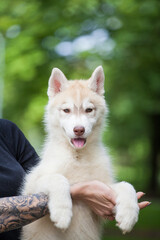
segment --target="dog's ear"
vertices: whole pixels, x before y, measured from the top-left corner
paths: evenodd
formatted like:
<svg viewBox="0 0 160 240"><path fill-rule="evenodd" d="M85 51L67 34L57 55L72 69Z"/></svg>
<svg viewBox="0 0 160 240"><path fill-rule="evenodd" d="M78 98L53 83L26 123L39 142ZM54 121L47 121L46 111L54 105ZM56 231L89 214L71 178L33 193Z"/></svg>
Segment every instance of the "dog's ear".
<svg viewBox="0 0 160 240"><path fill-rule="evenodd" d="M51 75L49 79L49 84L47 93L49 97L49 98L53 97L58 93L62 91L67 87L67 83L68 83L67 79L61 70L57 68L53 68Z"/></svg>
<svg viewBox="0 0 160 240"><path fill-rule="evenodd" d="M103 95L104 93L104 81L105 77L104 76L104 72L102 66L100 66L96 68L92 74L91 78L89 80L89 85L88 85L90 89L99 94L99 95Z"/></svg>

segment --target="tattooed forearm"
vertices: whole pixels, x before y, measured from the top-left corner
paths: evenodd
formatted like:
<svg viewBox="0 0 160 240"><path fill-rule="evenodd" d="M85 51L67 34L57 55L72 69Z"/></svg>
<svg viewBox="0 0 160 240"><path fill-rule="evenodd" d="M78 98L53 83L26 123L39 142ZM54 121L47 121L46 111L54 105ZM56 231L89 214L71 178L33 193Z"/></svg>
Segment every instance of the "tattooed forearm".
<svg viewBox="0 0 160 240"><path fill-rule="evenodd" d="M0 200L0 233L7 231L8 231L19 228L36 220L48 214L48 205L47 207L48 202L48 198L45 194L41 193L40 194L36 194L25 196L21 196L2 198Z"/></svg>

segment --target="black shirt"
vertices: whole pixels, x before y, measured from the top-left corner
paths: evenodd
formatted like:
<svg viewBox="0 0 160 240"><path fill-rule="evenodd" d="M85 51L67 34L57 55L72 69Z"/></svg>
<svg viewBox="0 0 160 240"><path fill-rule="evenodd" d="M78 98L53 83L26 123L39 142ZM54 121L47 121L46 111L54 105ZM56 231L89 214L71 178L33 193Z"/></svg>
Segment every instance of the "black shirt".
<svg viewBox="0 0 160 240"><path fill-rule="evenodd" d="M24 176L27 171L38 162L38 156L34 149L25 137L24 135L15 124L7 120L0 119L0 198L5 197L13 196L17 196L20 187L23 181ZM18 240L19 236L20 230L13 230L13 231L2 233L0 235L0 240Z"/></svg>

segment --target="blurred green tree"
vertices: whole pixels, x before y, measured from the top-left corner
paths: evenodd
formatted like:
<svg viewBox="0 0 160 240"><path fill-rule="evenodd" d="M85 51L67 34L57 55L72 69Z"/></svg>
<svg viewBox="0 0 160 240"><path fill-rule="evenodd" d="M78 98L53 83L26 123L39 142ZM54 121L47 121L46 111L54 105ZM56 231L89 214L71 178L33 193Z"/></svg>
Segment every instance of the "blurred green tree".
<svg viewBox="0 0 160 240"><path fill-rule="evenodd" d="M113 154L117 160L119 178L128 180L136 184L138 188L145 188L156 195L160 182L159 167L160 149L159 145L160 141L160 82L159 78L160 74L159 65L160 61L159 30L160 32L159 12L160 4L158 0L127 1L121 0L87 0L70 0L66 1L36 0L30 1L12 0L4 0L0 5L0 31L5 41L6 50L5 65L5 75L3 116L17 123L23 130L31 142L39 149L41 145L40 137L43 132L41 124L45 105L47 101L46 93L48 80L52 67L59 67L69 79L80 78L88 78L96 65L103 65L106 76L106 98L110 108L109 127L104 136L104 140L112 147Z"/></svg>
<svg viewBox="0 0 160 240"><path fill-rule="evenodd" d="M116 145L116 148L127 149L128 155L127 160L132 161L137 165L136 170L139 174L138 168L141 169L143 176L146 176L146 185L148 184L150 192L157 193L159 188L159 183L160 141L160 67L160 44L158 39L160 28L159 15L160 5L159 1L155 0L152 1L144 0L140 2L136 1L129 1L124 4L124 1L117 1L118 16L124 26L119 31L115 31L113 38L116 39L117 46L114 52L114 56L111 62L111 88L110 92L111 100L111 107L112 143Z"/></svg>

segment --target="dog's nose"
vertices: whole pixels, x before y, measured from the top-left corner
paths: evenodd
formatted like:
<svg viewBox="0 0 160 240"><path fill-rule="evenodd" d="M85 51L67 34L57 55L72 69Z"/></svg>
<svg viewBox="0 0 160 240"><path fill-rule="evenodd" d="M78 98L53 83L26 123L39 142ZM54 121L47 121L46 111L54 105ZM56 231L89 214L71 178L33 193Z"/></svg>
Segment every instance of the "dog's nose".
<svg viewBox="0 0 160 240"><path fill-rule="evenodd" d="M82 136L84 134L85 130L86 129L82 126L76 126L76 128L75 126L73 130L76 136Z"/></svg>

